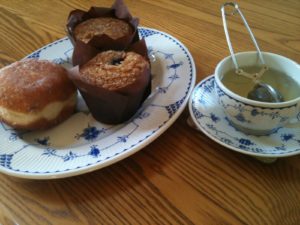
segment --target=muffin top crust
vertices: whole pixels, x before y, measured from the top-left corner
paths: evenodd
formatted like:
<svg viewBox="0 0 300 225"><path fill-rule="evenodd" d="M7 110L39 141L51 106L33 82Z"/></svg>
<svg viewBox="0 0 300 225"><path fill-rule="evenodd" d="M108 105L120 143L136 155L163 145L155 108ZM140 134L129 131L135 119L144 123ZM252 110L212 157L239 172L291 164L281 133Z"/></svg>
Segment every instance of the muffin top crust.
<svg viewBox="0 0 300 225"><path fill-rule="evenodd" d="M149 69L149 64L147 60L142 56L136 53L132 52L116 51L112 50L100 53L91 60L86 64L80 68L80 74L81 80L93 85L107 89L113 91L127 86L135 82L139 77L143 75L145 71Z"/></svg>
<svg viewBox="0 0 300 225"><path fill-rule="evenodd" d="M113 39L117 39L129 34L131 34L133 31L132 27L126 22L122 20L110 17L102 17L100 18L95 18L89 19L81 23L75 27L74 32L75 39L83 41L84 43L88 43L94 36L99 35L105 34L106 35Z"/></svg>

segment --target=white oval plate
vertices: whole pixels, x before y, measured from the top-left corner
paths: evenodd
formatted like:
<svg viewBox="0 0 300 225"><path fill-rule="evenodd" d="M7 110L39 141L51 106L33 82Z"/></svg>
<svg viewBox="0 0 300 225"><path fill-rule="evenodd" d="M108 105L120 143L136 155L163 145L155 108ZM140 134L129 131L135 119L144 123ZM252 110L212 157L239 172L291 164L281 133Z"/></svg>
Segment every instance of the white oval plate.
<svg viewBox="0 0 300 225"><path fill-rule="evenodd" d="M187 48L175 38L163 32L147 28L139 28L139 33L146 41L150 55L155 56L151 63L153 79L152 86L157 88L154 96L146 101L137 114L127 122L116 126L103 125L93 119L80 96L78 98L78 112L63 123L49 130L37 132L27 132L19 133L2 123L0 125L0 171L6 174L18 177L36 179L50 179L67 177L85 173L99 169L117 162L133 154L150 143L162 134L180 115L187 103L195 83L196 74L194 61ZM73 48L68 38L64 38L48 45L32 53L28 58L46 59L70 67L70 60Z"/></svg>
<svg viewBox="0 0 300 225"><path fill-rule="evenodd" d="M237 130L231 125L218 102L215 92L214 82L214 76L209 76L198 84L195 88L191 96L189 104L189 108L191 116L196 126L207 135L211 139L228 148L236 151L242 153L258 157L271 158L284 157L299 154L300 152L300 123L278 129L278 131L269 135L263 136L258 136L248 135Z"/></svg>

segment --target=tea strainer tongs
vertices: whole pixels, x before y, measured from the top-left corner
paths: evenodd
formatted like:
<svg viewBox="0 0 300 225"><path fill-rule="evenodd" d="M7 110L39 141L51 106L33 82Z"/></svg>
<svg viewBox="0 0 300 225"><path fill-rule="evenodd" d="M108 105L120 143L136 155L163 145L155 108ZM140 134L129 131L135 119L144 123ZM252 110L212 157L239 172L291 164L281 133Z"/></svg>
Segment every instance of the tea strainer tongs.
<svg viewBox="0 0 300 225"><path fill-rule="evenodd" d="M253 34L248 24L237 3L231 2L226 2L221 6L222 17L225 35L233 63L235 68L235 72L239 75L241 75L250 79L255 83L254 89L249 93L248 97L254 100L269 102L279 102L283 101L282 95L280 94L278 90L274 89L271 85L261 82L260 79L264 73L269 69L265 62L259 47ZM257 52L262 67L259 72L252 74L249 73L240 68L239 66L232 47L226 21L226 16L231 16L237 13L239 14L252 40ZM225 8L230 7L234 9L227 13Z"/></svg>

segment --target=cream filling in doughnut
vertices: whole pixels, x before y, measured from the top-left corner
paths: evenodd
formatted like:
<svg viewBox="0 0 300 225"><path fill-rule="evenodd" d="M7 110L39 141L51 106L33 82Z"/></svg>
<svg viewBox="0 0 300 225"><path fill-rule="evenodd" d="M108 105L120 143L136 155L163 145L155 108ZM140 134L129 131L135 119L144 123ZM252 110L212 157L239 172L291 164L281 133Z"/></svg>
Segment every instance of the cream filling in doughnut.
<svg viewBox="0 0 300 225"><path fill-rule="evenodd" d="M63 109L63 108L67 106L71 106L76 104L77 93L75 94L74 94L66 100L64 101L58 101L47 104L41 111L34 113L23 113L14 111L0 106L0 117L7 121L8 121L13 124L23 125L27 125L40 119L44 119L51 120L55 119Z"/></svg>

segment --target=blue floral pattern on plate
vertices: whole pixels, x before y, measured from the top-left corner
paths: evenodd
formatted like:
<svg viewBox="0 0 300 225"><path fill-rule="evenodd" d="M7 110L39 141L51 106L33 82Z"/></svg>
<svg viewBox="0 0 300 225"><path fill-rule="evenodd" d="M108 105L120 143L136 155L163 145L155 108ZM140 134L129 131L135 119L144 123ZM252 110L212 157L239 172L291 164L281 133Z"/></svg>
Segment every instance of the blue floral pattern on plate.
<svg viewBox="0 0 300 225"><path fill-rule="evenodd" d="M35 179L49 179L65 177L81 174L105 167L129 156L147 145L165 131L173 123L183 110L194 87L196 73L193 58L185 46L172 36L157 30L141 27L138 34L146 40L149 53L152 57L151 66L153 79L152 86L157 88L153 90L152 98L147 99L138 112L128 121L122 124L113 126L100 123L93 119L79 93L77 111L73 116L63 123L49 130L34 132L19 132L12 129L3 123L0 123L0 172L19 177ZM51 43L27 56L27 58L48 59L67 68L71 67L70 61L72 54L73 48L68 38L64 38Z"/></svg>
<svg viewBox="0 0 300 225"><path fill-rule="evenodd" d="M228 148L242 153L260 157L268 157L273 158L295 155L300 153L300 123L278 129L276 132L266 136L254 136L245 134L235 129L225 115L217 99L214 87L214 76L209 76L198 84L195 88L190 98L189 107L192 118L198 128L202 131L210 138ZM251 112L255 114L257 112Z"/></svg>

